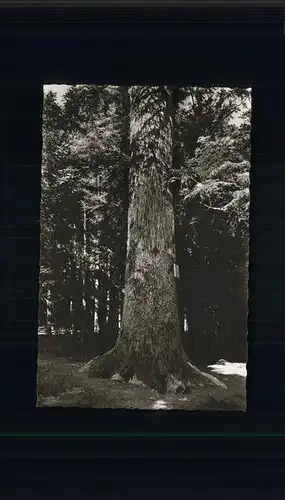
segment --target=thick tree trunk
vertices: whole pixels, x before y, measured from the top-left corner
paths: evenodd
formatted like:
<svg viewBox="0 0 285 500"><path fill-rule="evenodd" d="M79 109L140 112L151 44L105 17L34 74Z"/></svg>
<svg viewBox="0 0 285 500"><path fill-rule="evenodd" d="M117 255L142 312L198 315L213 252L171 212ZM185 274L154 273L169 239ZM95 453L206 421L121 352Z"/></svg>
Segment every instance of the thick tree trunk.
<svg viewBox="0 0 285 500"><path fill-rule="evenodd" d="M108 347L111 348L114 346L118 337L119 321L119 301L118 292L112 291L110 293L109 307L110 307L107 324L108 335L107 343L108 341Z"/></svg>
<svg viewBox="0 0 285 500"><path fill-rule="evenodd" d="M167 188L167 175L172 165L173 142L170 94L165 87L132 87L130 91L131 99L131 165L129 177L129 198L127 256L123 313L121 332L115 347L103 356L89 363L85 368L92 375L110 376L116 372L127 380L134 377L160 392L184 390L196 385L203 385L202 373L189 363L182 347L176 286L174 274L175 254L175 231L172 193ZM217 380L210 375L204 374L208 383L217 385Z"/></svg>

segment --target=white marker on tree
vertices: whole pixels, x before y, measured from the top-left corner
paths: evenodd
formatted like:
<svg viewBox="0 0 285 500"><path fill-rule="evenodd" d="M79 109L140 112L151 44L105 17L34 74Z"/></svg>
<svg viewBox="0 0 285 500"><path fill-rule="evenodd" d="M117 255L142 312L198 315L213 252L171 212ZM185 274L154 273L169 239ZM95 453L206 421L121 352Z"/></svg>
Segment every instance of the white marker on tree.
<svg viewBox="0 0 285 500"><path fill-rule="evenodd" d="M179 274L179 267L175 262L174 264L174 277L178 279L179 279L180 275Z"/></svg>

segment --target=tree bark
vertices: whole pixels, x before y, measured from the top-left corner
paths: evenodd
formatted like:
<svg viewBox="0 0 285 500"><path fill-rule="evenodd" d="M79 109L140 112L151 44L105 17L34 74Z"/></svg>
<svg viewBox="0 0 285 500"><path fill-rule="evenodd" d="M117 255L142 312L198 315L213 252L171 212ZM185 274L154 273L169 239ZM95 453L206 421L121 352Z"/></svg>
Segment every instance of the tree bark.
<svg viewBox="0 0 285 500"><path fill-rule="evenodd" d="M94 353L99 353L95 340L96 337L94 331L94 312L95 308L94 297L94 285L92 281L92 276L90 271L86 268L85 275L85 281L84 292L85 306L84 317L83 332L84 342L86 342L86 347L90 352L90 348Z"/></svg>
<svg viewBox="0 0 285 500"><path fill-rule="evenodd" d="M111 290L110 293L110 299L109 304L110 308L108 317L107 326L108 333L107 338L107 344L110 350L110 348L114 347L118 336L119 320L119 299L118 292Z"/></svg>
<svg viewBox="0 0 285 500"><path fill-rule="evenodd" d="M99 283L98 292L98 317L99 333L103 335L106 329L107 313L107 285L106 281L102 279Z"/></svg>
<svg viewBox="0 0 285 500"><path fill-rule="evenodd" d="M187 390L193 386L204 385L203 380L207 379L207 383L217 385L218 381L210 375L204 374L190 364L183 349L181 341L177 294L174 272L175 256L175 232L173 198L167 186L167 175L172 165L173 143L171 94L166 87L131 87L130 92L131 104L130 121L131 143L131 165L129 175L129 198L127 252L123 313L121 331L114 349L97 359L88 363L85 368L91 375L108 376L118 372L126 381L134 376L139 380L162 393Z"/></svg>

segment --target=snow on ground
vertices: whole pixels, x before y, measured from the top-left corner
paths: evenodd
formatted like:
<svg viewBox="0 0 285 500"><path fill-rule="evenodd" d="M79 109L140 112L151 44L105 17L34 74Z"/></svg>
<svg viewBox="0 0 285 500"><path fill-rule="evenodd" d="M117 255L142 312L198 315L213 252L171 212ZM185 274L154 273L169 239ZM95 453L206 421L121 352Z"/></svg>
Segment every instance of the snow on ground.
<svg viewBox="0 0 285 500"><path fill-rule="evenodd" d="M237 375L245 378L247 374L246 369L246 363L241 363L229 362L222 359L213 364L208 366L208 369L217 374L226 375ZM161 399L154 401L151 409L156 410L165 410L170 409L167 402ZM182 397L179 401L188 401L187 397Z"/></svg>
<svg viewBox="0 0 285 500"><path fill-rule="evenodd" d="M220 360L215 363L217 364L209 365L208 367L210 370L218 374L229 375L238 375L244 377L246 377L247 373L246 368L246 363L239 363L229 362L224 360Z"/></svg>
<svg viewBox="0 0 285 500"><path fill-rule="evenodd" d="M167 404L164 400L158 400L153 404L152 409L156 410L167 409L168 409Z"/></svg>

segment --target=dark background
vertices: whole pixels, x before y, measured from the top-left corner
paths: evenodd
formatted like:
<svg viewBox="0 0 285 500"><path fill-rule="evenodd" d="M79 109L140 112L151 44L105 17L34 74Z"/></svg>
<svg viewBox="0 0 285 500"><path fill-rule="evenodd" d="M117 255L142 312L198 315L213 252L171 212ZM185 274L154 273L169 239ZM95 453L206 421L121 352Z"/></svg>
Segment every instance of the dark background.
<svg viewBox="0 0 285 500"><path fill-rule="evenodd" d="M170 483L175 485L174 494L206 485L208 475L214 497L218 483L237 488L242 484L249 488L257 484L263 488L279 488L278 492L271 492L277 499L283 482L284 458L283 437L256 437L256 433L285 432L283 413L285 409L284 384L284 359L285 233L283 215L285 207L284 186L284 34L281 11L232 13L212 13L208 7L206 12L196 13L196 24L189 13L168 13L168 18L177 21L160 23L156 21L130 25L123 21L94 23L74 22L78 18L92 19L91 13L70 13L70 23L65 22L68 12L48 14L59 22L47 22L48 13L34 9L28 13L3 11L0 23L1 91L1 122L0 299L0 336L1 432L7 435L1 438L1 471L5 497L10 496L12 484L17 495L28 485L27 478L32 476L34 488L48 477L58 494L69 496L60 489L68 480L72 488L94 488L105 472L106 482L127 489L132 494L130 477L136 478L135 495L139 488L152 484L147 470L156 472L153 482L170 491ZM252 88L253 110L251 190L249 341L248 370L248 410L246 414L214 413L201 415L166 412L102 411L36 409L36 385L39 243L42 83L79 82L90 83L149 83L166 81L170 84L205 85L245 85ZM184 438L146 438L70 438L29 437L27 433L61 432L128 433L140 432L159 433L184 433ZM80 459L72 468L66 461L61 470L53 458L68 456ZM199 432L220 433L225 437L186 437ZM89 454L98 459L89 467L79 458ZM40 455L52 458L52 463L31 459ZM26 437L10 438L8 432L26 433ZM149 462L155 449L164 454ZM232 437L234 432L249 433L248 437ZM122 464L123 449L128 449L127 461ZM100 11L101 22L108 14ZM27 15L34 16L34 22L28 22ZM249 22L241 24L242 15ZM220 461L214 457L219 449ZM146 471L139 481L140 470ZM112 10L113 21L117 11ZM7 459L14 456L13 464Z"/></svg>

